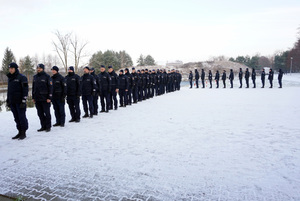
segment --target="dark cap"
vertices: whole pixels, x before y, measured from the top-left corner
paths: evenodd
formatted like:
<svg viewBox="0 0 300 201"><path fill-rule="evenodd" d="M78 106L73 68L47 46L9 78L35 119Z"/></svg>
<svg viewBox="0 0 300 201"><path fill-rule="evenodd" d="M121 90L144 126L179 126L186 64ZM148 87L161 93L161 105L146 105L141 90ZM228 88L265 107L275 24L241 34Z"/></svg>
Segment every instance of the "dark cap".
<svg viewBox="0 0 300 201"><path fill-rule="evenodd" d="M125 71L121 70L119 71L123 73Z"/></svg>
<svg viewBox="0 0 300 201"><path fill-rule="evenodd" d="M111 69L112 67L113 66L108 66L108 69Z"/></svg>
<svg viewBox="0 0 300 201"><path fill-rule="evenodd" d="M127 68L124 69L128 72L129 72L129 69Z"/></svg>
<svg viewBox="0 0 300 201"><path fill-rule="evenodd" d="M45 67L44 64L39 64L38 63L37 68L42 68L44 71Z"/></svg>
<svg viewBox="0 0 300 201"><path fill-rule="evenodd" d="M73 71L74 73L74 68L75 67L71 66L67 69Z"/></svg>
<svg viewBox="0 0 300 201"><path fill-rule="evenodd" d="M96 70L92 67L92 68L89 69L95 71L93 70Z"/></svg>
<svg viewBox="0 0 300 201"><path fill-rule="evenodd" d="M18 65L17 64L13 62L14 63L10 63L9 66L9 68L13 68L18 69Z"/></svg>
<svg viewBox="0 0 300 201"><path fill-rule="evenodd" d="M134 66L133 68L132 66L132 70L135 70Z"/></svg>
<svg viewBox="0 0 300 201"><path fill-rule="evenodd" d="M56 66L54 66L50 69L53 70L54 70L58 72L59 70L60 69Z"/></svg>
<svg viewBox="0 0 300 201"><path fill-rule="evenodd" d="M91 69L87 66L83 68L86 69L90 70Z"/></svg>
<svg viewBox="0 0 300 201"><path fill-rule="evenodd" d="M105 68L105 65L101 65L101 68Z"/></svg>

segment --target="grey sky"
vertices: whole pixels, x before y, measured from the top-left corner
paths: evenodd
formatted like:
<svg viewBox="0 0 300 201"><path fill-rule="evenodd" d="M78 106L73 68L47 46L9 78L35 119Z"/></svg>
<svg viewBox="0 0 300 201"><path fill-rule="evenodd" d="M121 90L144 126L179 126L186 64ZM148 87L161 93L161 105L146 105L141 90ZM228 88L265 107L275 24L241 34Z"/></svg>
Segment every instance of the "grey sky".
<svg viewBox="0 0 300 201"><path fill-rule="evenodd" d="M297 29L300 25L300 1L291 0L281 1L277 0L267 1L256 0L246 1L237 0L219 1L179 0L153 0L149 1L137 0L88 1L28 0L1 1L0 14L1 37L0 50L0 57L1 61L6 47L11 48L17 58L21 57L48 54L55 54L51 42L54 38L53 31L58 30L64 32L73 31L81 38L90 42L86 49L91 54L99 50L126 50L135 62L140 54L150 54L160 63L177 60L190 61L203 61L212 56L224 55L229 57L249 54L250 56L259 53L263 55L271 55L276 51L291 48L296 40Z"/></svg>

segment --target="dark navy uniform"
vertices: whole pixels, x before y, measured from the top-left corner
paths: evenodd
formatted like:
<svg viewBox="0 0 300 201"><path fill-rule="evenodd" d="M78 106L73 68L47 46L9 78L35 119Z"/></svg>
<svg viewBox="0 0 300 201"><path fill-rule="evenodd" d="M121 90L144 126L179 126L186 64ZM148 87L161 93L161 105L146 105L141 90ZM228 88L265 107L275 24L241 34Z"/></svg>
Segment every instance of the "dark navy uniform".
<svg viewBox="0 0 300 201"><path fill-rule="evenodd" d="M160 86L162 81L160 71L159 73L159 69L156 74L156 78L155 89L155 94L156 96L160 95L161 91L160 93ZM171 82L170 84L170 91L171 89Z"/></svg>
<svg viewBox="0 0 300 201"><path fill-rule="evenodd" d="M125 69L125 73L126 71L125 75L127 76L128 80L128 85L127 100L127 104L130 105L132 104L132 92L133 80L132 76L129 72L129 69ZM149 95L150 97L150 94Z"/></svg>
<svg viewBox="0 0 300 201"><path fill-rule="evenodd" d="M226 88L226 71L224 70L222 75L222 79L224 88Z"/></svg>
<svg viewBox="0 0 300 201"><path fill-rule="evenodd" d="M199 73L197 69L195 69L195 76L196 84L196 88L199 88L199 82L198 84L199 77Z"/></svg>
<svg viewBox="0 0 300 201"><path fill-rule="evenodd" d="M133 74L132 72L132 91L133 103L137 103L138 99L138 75L135 71ZM131 69L134 70L135 70L135 68Z"/></svg>
<svg viewBox="0 0 300 201"><path fill-rule="evenodd" d="M11 63L9 67L10 68L15 68L15 73L11 74L9 73L7 74L8 80L7 101L7 106L9 106L13 114L15 123L16 123L16 128L17 128L19 132L18 133L13 139L22 139L26 138L26 131L28 128L28 121L26 117L26 101L28 94L28 83L27 78L23 75L19 73L18 66L16 63Z"/></svg>
<svg viewBox="0 0 300 201"><path fill-rule="evenodd" d="M234 76L233 70L231 68L229 78L231 86L231 88L233 88L233 84Z"/></svg>
<svg viewBox="0 0 300 201"><path fill-rule="evenodd" d="M99 97L98 97L100 92L99 91L100 87L100 83L99 78L95 73L95 71L94 71L90 73L94 78L94 79L96 82L97 86L96 93L93 97L94 114L94 115L98 115L98 101Z"/></svg>
<svg viewBox="0 0 300 201"><path fill-rule="evenodd" d="M252 76L251 76L253 83L253 88L256 88L256 73L254 67L252 70Z"/></svg>
<svg viewBox="0 0 300 201"><path fill-rule="evenodd" d="M205 74L204 69L202 69L201 74L202 89L203 88L205 88Z"/></svg>
<svg viewBox="0 0 300 201"><path fill-rule="evenodd" d="M80 106L80 98L81 94L80 87L80 77L76 74L73 72L69 72L67 76L65 77L67 85L67 101L69 108L71 116L71 120L68 122L79 122L80 120L80 113L81 115Z"/></svg>
<svg viewBox="0 0 300 201"><path fill-rule="evenodd" d="M280 88L282 88L282 81L283 73L282 69L279 69L278 77L279 87Z"/></svg>
<svg viewBox="0 0 300 201"><path fill-rule="evenodd" d="M110 99L111 83L111 79L108 73L106 72L102 72L98 75L101 85L100 93L101 105L101 112L108 112L110 108Z"/></svg>
<svg viewBox="0 0 300 201"><path fill-rule="evenodd" d="M212 88L212 73L210 69L209 71L209 73L208 77L210 84L210 88Z"/></svg>
<svg viewBox="0 0 300 201"><path fill-rule="evenodd" d="M217 70L215 75L215 79L217 87L215 88L219 88L219 77L220 79L219 71Z"/></svg>
<svg viewBox="0 0 300 201"><path fill-rule="evenodd" d="M238 88L242 88L242 83L243 73L241 68L240 67L239 75L240 87Z"/></svg>
<svg viewBox="0 0 300 201"><path fill-rule="evenodd" d="M46 130L47 132L50 131L51 127L51 115L50 111L51 103L46 101L52 99L53 86L51 77L46 73L43 71L39 73L37 73L33 78L32 93L32 98L35 102L35 104L40 121L41 127L42 128L37 131L42 131Z"/></svg>
<svg viewBox="0 0 300 201"><path fill-rule="evenodd" d="M193 82L192 84L193 80L193 74L190 70L189 78L190 84L190 88L194 87L193 86Z"/></svg>
<svg viewBox="0 0 300 201"><path fill-rule="evenodd" d="M85 118L88 117L92 118L94 113L94 109L93 98L96 94L97 89L97 85L96 81L93 76L88 73L86 73L81 77L80 86L80 90L81 88L83 106L85 114L83 117ZM88 111L90 111L90 116L88 115Z"/></svg>
<svg viewBox="0 0 300 201"><path fill-rule="evenodd" d="M249 80L250 74L248 70L248 68L247 68L245 73L246 87L247 88L249 88Z"/></svg>
<svg viewBox="0 0 300 201"><path fill-rule="evenodd" d="M129 85L127 76L123 74L119 74L118 84L119 86L119 91L120 103L120 107L126 107L127 103L127 93Z"/></svg>
<svg viewBox="0 0 300 201"><path fill-rule="evenodd" d="M273 80L274 74L272 69L270 69L269 72L268 79L270 83L270 87L268 88L272 88L273 86Z"/></svg>
<svg viewBox="0 0 300 201"><path fill-rule="evenodd" d="M113 105L115 110L117 110L118 107L117 94L116 90L118 89L118 76L115 72L113 69L113 71L109 73L110 79L111 79L110 86L111 86L110 89L110 109L113 109Z"/></svg>
<svg viewBox="0 0 300 201"><path fill-rule="evenodd" d="M143 97L143 76L140 71L139 69L138 72L138 101L142 101Z"/></svg>
<svg viewBox="0 0 300 201"><path fill-rule="evenodd" d="M260 88L264 88L265 84L265 73L264 68L261 73L261 75L262 87Z"/></svg>
<svg viewBox="0 0 300 201"><path fill-rule="evenodd" d="M65 111L65 99L67 90L65 78L61 75L62 74L57 73L56 74L52 76L53 86L53 95L52 102L54 109L56 120L56 124L52 125L55 126L61 126L63 127L65 123L65 116L66 118Z"/></svg>

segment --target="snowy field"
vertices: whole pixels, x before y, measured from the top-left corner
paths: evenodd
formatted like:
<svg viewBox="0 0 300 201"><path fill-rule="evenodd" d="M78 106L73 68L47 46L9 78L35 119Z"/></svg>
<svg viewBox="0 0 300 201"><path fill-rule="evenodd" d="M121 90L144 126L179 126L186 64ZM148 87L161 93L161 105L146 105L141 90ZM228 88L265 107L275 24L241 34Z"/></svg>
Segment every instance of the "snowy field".
<svg viewBox="0 0 300 201"><path fill-rule="evenodd" d="M259 78L257 81L258 89L238 89L238 80L235 80L235 89L191 89L182 86L181 91L154 98L107 114L101 114L92 119L84 119L78 124L68 122L64 128L53 128L50 133L39 133L35 131L40 128L35 108L28 109L27 114L30 126L26 140L20 141L10 139L17 133L11 112L0 112L0 193L5 195L30 197L31 200L285 200L300 200L300 74L292 76L284 75L283 89L278 89L277 79L273 89L266 88L261 90ZM67 109L67 120L71 119ZM52 123L55 123L52 110Z"/></svg>

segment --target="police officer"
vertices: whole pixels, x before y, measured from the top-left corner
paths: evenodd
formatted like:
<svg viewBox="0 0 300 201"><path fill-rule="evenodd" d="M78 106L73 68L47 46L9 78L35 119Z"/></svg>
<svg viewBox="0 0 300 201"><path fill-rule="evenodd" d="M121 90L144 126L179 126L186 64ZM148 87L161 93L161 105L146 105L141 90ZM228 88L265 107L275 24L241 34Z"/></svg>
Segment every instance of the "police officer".
<svg viewBox="0 0 300 201"><path fill-rule="evenodd" d="M230 88L233 88L233 84L234 76L233 69L230 69L230 73L229 78L231 86Z"/></svg>
<svg viewBox="0 0 300 201"><path fill-rule="evenodd" d="M208 79L209 79L210 87L211 89L212 87L212 74L211 70L209 70Z"/></svg>
<svg viewBox="0 0 300 201"><path fill-rule="evenodd" d="M168 81L168 76L166 70L164 69L162 73L163 75L163 94L167 93L166 92L167 85ZM179 79L178 78L178 76L176 81L178 82L176 82L178 86ZM175 70L174 73L176 73ZM176 84L175 87L176 89Z"/></svg>
<svg viewBox="0 0 300 201"><path fill-rule="evenodd" d="M182 76L180 72L178 71L180 70L177 70L178 82L177 89L180 90L181 83L182 79Z"/></svg>
<svg viewBox="0 0 300 201"><path fill-rule="evenodd" d="M192 71L190 71L189 76L190 86L190 90L193 86L193 75Z"/></svg>
<svg viewBox="0 0 300 201"><path fill-rule="evenodd" d="M156 76L157 78L156 83L156 87L155 92L156 96L160 95L161 94L160 87L162 81L161 76L161 74L158 68L157 71ZM170 92L171 90L171 82L170 84Z"/></svg>
<svg viewBox="0 0 300 201"><path fill-rule="evenodd" d="M126 93L128 92L128 86L129 88L128 80L127 76L122 73L124 73L123 70L120 70L118 82L119 88L120 105L120 107L126 107L127 103Z"/></svg>
<svg viewBox="0 0 300 201"><path fill-rule="evenodd" d="M96 82L97 86L97 87L96 91L97 90L94 96L93 95L93 100L94 114L92 114L97 116L98 114L98 96L100 92L99 93L100 85L99 77L96 75L95 70L92 66L92 68L90 68L90 73L93 77Z"/></svg>
<svg viewBox="0 0 300 201"><path fill-rule="evenodd" d="M95 96L97 92L97 85L96 81L93 76L89 74L90 70L88 66L85 66L83 70L84 73L82 77L81 78L80 87L82 94L82 101L85 114L84 114L83 118L87 118L88 117L93 118L94 111L93 96ZM88 110L89 112L90 110L90 116L89 114Z"/></svg>
<svg viewBox="0 0 300 201"><path fill-rule="evenodd" d="M239 75L240 87L238 88L242 88L242 82L243 74L242 69L241 67L239 71Z"/></svg>
<svg viewBox="0 0 300 201"><path fill-rule="evenodd" d="M73 65L68 68L68 74L65 78L67 85L67 104L68 104L71 116L71 120L68 122L76 122L76 123L80 122L80 115L81 113L79 103L80 105L80 98L81 94L80 87L80 79L79 75L75 74Z"/></svg>
<svg viewBox="0 0 300 201"><path fill-rule="evenodd" d="M152 92L151 97L153 98L155 94L156 87L157 79L156 71L153 69L151 74L152 78L151 87L151 94Z"/></svg>
<svg viewBox="0 0 300 201"><path fill-rule="evenodd" d="M143 97L143 88L142 83L143 82L142 78L143 80L142 76L144 75L142 75L140 70L137 71L138 77L138 100L139 102L142 101Z"/></svg>
<svg viewBox="0 0 300 201"><path fill-rule="evenodd" d="M270 87L268 88L272 88L273 86L273 80L274 74L272 69L270 69L269 72L268 79L270 83Z"/></svg>
<svg viewBox="0 0 300 201"><path fill-rule="evenodd" d="M110 98L111 84L111 79L108 73L107 73L104 65L101 65L100 71L101 71L98 76L101 84L100 94L101 104L101 113L105 112L108 113L109 111L110 105L111 107L110 100L111 102Z"/></svg>
<svg viewBox="0 0 300 201"><path fill-rule="evenodd" d="M261 75L262 87L260 88L264 88L265 82L265 69L262 69Z"/></svg>
<svg viewBox="0 0 300 201"><path fill-rule="evenodd" d="M108 72L110 77L110 109L112 110L114 105L114 110L117 110L118 106L117 96L118 90L118 75L117 75L112 67L113 66L109 66L108 68Z"/></svg>
<svg viewBox="0 0 300 201"><path fill-rule="evenodd" d="M142 93L142 99L145 100L146 100L147 96L147 87L148 83L147 76L146 77L145 72L143 68L141 71L142 86L142 90L143 88Z"/></svg>
<svg viewBox="0 0 300 201"><path fill-rule="evenodd" d="M132 74L131 72L132 78L132 92L133 102L135 105L138 101L138 73L137 75L136 70L133 66L132 70Z"/></svg>
<svg viewBox="0 0 300 201"><path fill-rule="evenodd" d="M256 73L254 68L252 68L252 76L251 76L253 83L253 88L256 88L256 81L255 83L256 77Z"/></svg>
<svg viewBox="0 0 300 201"><path fill-rule="evenodd" d="M282 81L283 73L282 69L279 69L278 77L279 87L280 88L282 88Z"/></svg>
<svg viewBox="0 0 300 201"><path fill-rule="evenodd" d="M203 68L201 71L201 76L202 88L205 88L205 72Z"/></svg>
<svg viewBox="0 0 300 201"><path fill-rule="evenodd" d="M145 88L144 87L145 97L147 99L149 99L150 87L150 77L148 71L148 69L145 69L144 76L146 80L145 80L146 82L144 86Z"/></svg>
<svg viewBox="0 0 300 201"><path fill-rule="evenodd" d="M57 66L53 66L51 69L53 76L52 74L53 88L53 93L52 102L55 114L56 119L56 123L53 125L54 127L59 126L64 127L65 123L65 116L66 118L65 111L65 100L67 89L65 78L59 73L59 69Z"/></svg>
<svg viewBox="0 0 300 201"><path fill-rule="evenodd" d="M249 80L250 74L248 68L246 68L245 76L246 84L246 88L249 88Z"/></svg>
<svg viewBox="0 0 300 201"><path fill-rule="evenodd" d="M226 88L226 72L227 71L223 70L222 78L223 84L224 87L222 88Z"/></svg>
<svg viewBox="0 0 300 201"><path fill-rule="evenodd" d="M131 105L132 103L132 93L133 79L132 75L130 73L128 68L125 68L125 75L127 76L128 80L128 86L129 84L127 95L127 101L128 105ZM149 91L150 93L150 90ZM149 95L150 97L150 94Z"/></svg>
<svg viewBox="0 0 300 201"><path fill-rule="evenodd" d="M199 88L198 83L199 77L199 73L197 69L195 69L195 76L196 84L196 88Z"/></svg>
<svg viewBox="0 0 300 201"><path fill-rule="evenodd" d="M28 94L28 83L27 78L23 75L19 73L18 66L16 63L10 63L9 66L9 73L7 74L8 80L7 100L6 101L8 107L10 107L11 111L12 111L18 132L18 134L11 139L17 139L22 140L26 138L26 132L28 128L28 121L26 117L26 102Z"/></svg>
<svg viewBox="0 0 300 201"><path fill-rule="evenodd" d="M219 81L220 75L218 70L217 70L215 75L215 79L217 87L215 88L219 88Z"/></svg>
<svg viewBox="0 0 300 201"><path fill-rule="evenodd" d="M45 69L44 64L38 64L37 67L37 74L33 76L32 94L32 98L37 110L38 115L40 120L41 128L37 130L39 132L44 131L49 132L51 129L51 115L50 111L53 88L52 81L51 77L43 70Z"/></svg>

